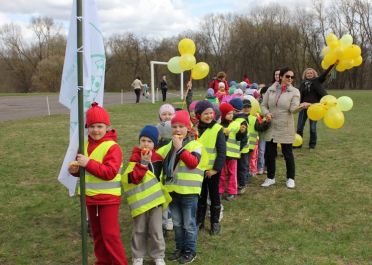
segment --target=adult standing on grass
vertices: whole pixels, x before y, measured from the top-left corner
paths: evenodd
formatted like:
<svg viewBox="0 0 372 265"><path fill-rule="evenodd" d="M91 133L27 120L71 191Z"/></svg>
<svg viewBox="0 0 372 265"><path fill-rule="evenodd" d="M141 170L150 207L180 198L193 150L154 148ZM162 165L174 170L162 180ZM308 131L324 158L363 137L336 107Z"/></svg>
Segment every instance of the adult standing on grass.
<svg viewBox="0 0 372 265"><path fill-rule="evenodd" d="M94 252L97 260L95 264L108 264L127 265L128 263L124 248L120 238L119 215L119 211L121 200L121 175L120 170L122 166L122 151L119 145L116 143L117 137L116 131L110 128L110 117L106 110L98 105L97 103L93 103L91 108L87 110L86 117L86 126L88 130L88 141L85 145L85 149L84 154L77 154L77 161L72 162L69 167L69 172L78 177L79 167L85 168L86 172L86 189L85 193L86 197L86 202L94 244Z"/></svg>
<svg viewBox="0 0 372 265"><path fill-rule="evenodd" d="M142 84L141 79L138 75L134 81L133 81L131 85L133 88L136 95L136 103L139 103L141 91L142 87L144 87L143 82Z"/></svg>
<svg viewBox="0 0 372 265"><path fill-rule="evenodd" d="M166 100L166 96L168 87L166 79L166 75L164 75L163 74L162 79L160 83L160 86L162 94L162 99L164 103Z"/></svg>
<svg viewBox="0 0 372 265"><path fill-rule="evenodd" d="M328 74L335 65L331 65L327 70L325 70L319 77L317 72L312 68L307 68L303 73L302 77L303 81L301 82L299 90L301 95L300 102L316 103L320 102L320 99L327 94L326 90L322 86ZM309 119L310 133L309 148L314 149L316 145L317 141L317 122ZM302 138L305 124L308 117L307 112L307 108L300 111L298 117L297 132ZM301 148L302 146L297 147Z"/></svg>
<svg viewBox="0 0 372 265"><path fill-rule="evenodd" d="M261 105L263 115L265 115L267 120L272 122L271 127L263 134L266 142L265 158L267 169L267 178L261 186L264 187L268 187L275 184L276 163L277 149L277 144L280 143L282 151L286 164L287 181L285 185L289 188L295 188L295 164L292 146L295 138L294 119L293 113L302 107L307 107L306 103L300 104L300 91L292 85L294 77L294 71L287 67L280 69L279 78L279 82L275 82L271 87L269 87L263 98L263 101Z"/></svg>

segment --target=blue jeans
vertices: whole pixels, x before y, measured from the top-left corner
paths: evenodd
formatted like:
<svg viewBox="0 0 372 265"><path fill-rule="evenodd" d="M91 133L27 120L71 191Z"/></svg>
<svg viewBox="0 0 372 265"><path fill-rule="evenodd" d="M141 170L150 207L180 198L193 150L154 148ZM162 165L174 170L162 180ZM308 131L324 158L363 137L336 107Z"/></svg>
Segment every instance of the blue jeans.
<svg viewBox="0 0 372 265"><path fill-rule="evenodd" d="M259 144L258 159L258 163L257 167L259 171L262 170L264 170L265 164L265 158L264 156L265 152L265 148L266 142L263 136L263 133L259 133Z"/></svg>
<svg viewBox="0 0 372 265"><path fill-rule="evenodd" d="M185 195L176 193L172 193L172 202L170 203L170 207L172 214L173 222L173 226L175 234L176 249L180 250L183 252L189 252L196 253L197 231L196 219L196 215L198 200L198 195L194 194L189 194Z"/></svg>
<svg viewBox="0 0 372 265"><path fill-rule="evenodd" d="M308 118L307 113L307 109L304 109L299 112L297 128L297 134L301 135L301 137L303 136L303 132L306 121ZM316 125L317 127L317 121L314 121L309 119L310 127L310 134L309 147L311 148L315 148L317 140L317 130Z"/></svg>

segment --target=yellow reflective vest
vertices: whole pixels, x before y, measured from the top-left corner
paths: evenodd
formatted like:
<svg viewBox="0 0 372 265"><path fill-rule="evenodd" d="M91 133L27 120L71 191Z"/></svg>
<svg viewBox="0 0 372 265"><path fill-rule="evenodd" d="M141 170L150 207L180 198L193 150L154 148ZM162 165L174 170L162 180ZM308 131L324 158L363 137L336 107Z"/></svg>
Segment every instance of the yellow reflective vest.
<svg viewBox="0 0 372 265"><path fill-rule="evenodd" d="M217 156L216 144L218 132L222 129L222 125L215 123L212 128L207 128L201 136L202 137L199 137L197 141L201 143L204 147L207 153L208 161L205 170L209 170L213 169L214 163Z"/></svg>
<svg viewBox="0 0 372 265"><path fill-rule="evenodd" d="M122 176L122 183L124 191L124 194L127 198L128 204L130 208L132 217L135 217L157 206L162 205L165 210L172 199L169 194L162 184L158 181L156 177L152 171L148 170L143 178L139 184L128 183L128 174L132 171L136 164L135 162L129 162L128 166Z"/></svg>
<svg viewBox="0 0 372 265"><path fill-rule="evenodd" d="M123 166L122 163L119 171L115 177L111 180L104 180L93 175L86 171L85 179L85 183L86 189L85 194L88 196L93 196L101 194L108 194L117 196L121 196L121 170ZM118 144L114 141L110 140L111 141L105 141L101 143L94 149L92 153L88 156L88 152L87 149L89 143L85 142L84 149L84 153L90 159L94 160L102 164L104 158L111 146ZM78 194L80 191L78 188Z"/></svg>
<svg viewBox="0 0 372 265"><path fill-rule="evenodd" d="M257 119L255 116L251 115L249 115L248 120L249 120L248 131L249 132L248 137L248 146L249 150L254 150L256 145L257 139L259 138L258 133L255 129L254 127Z"/></svg>
<svg viewBox="0 0 372 265"><path fill-rule="evenodd" d="M245 120L241 118L238 118L230 123L228 127L227 127L230 132L229 133L228 138L226 142L226 156L234 158L240 158L240 141L236 141L236 134L239 132L241 123Z"/></svg>
<svg viewBox="0 0 372 265"><path fill-rule="evenodd" d="M201 143L195 140L192 140L184 146L184 149L190 152L200 149L201 151L201 157L199 163L197 167L193 169L189 169L184 162L180 159L173 172L173 177L169 180L165 179L164 184L168 192L175 192L181 194L200 194L203 180L204 176L204 171L208 161L207 155ZM157 150L158 154L165 158L171 149L172 145L172 141L170 143Z"/></svg>

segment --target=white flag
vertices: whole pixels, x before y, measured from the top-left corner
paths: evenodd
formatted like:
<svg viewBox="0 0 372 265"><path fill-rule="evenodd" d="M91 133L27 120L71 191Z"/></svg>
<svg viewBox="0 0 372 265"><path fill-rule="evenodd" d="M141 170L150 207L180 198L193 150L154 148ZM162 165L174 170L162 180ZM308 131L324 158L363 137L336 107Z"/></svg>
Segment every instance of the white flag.
<svg viewBox="0 0 372 265"><path fill-rule="evenodd" d="M68 171L68 163L75 160L78 149L78 97L78 89L83 89L84 99L84 114L94 100L102 106L103 104L104 85L105 65L106 61L102 34L98 22L95 0L83 0L83 17L77 18L76 11L76 0L74 0L66 49L59 100L60 103L70 109L70 142L58 178L61 183L68 188L70 197L74 195L76 190L77 178L70 175ZM77 51L83 51L83 73L84 83L82 88L78 88L77 77ZM83 22L83 47L77 48L77 19Z"/></svg>

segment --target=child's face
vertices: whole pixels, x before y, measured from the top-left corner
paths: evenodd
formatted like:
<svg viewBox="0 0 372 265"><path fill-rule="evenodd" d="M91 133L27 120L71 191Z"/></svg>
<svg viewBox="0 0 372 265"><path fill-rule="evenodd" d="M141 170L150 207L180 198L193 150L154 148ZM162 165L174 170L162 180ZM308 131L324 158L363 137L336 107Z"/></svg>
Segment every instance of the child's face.
<svg viewBox="0 0 372 265"><path fill-rule="evenodd" d="M142 136L139 141L139 148L141 149L145 148L149 150L153 150L154 148L154 142L149 138L145 136Z"/></svg>
<svg viewBox="0 0 372 265"><path fill-rule="evenodd" d="M162 113L161 112L160 117L161 121L165 122L166 121L170 121L172 119L173 115L171 112L166 111Z"/></svg>
<svg viewBox="0 0 372 265"><path fill-rule="evenodd" d="M102 138L103 138L107 131L108 127L106 124L102 123L93 123L95 124L91 124L88 128L88 135L94 140L99 140Z"/></svg>
<svg viewBox="0 0 372 265"><path fill-rule="evenodd" d="M172 124L172 135L178 135L183 138L185 138L186 137L188 132L188 128L184 125L180 123L174 123L176 124Z"/></svg>
<svg viewBox="0 0 372 265"><path fill-rule="evenodd" d="M225 93L225 88L223 87L219 87L219 92L221 93Z"/></svg>
<svg viewBox="0 0 372 265"><path fill-rule="evenodd" d="M234 120L233 119L233 115L234 113L235 112L231 111L227 113L225 117L225 120L230 121Z"/></svg>
<svg viewBox="0 0 372 265"><path fill-rule="evenodd" d="M243 109L243 113L248 114L250 114L251 108L252 107L246 107L244 108Z"/></svg>
<svg viewBox="0 0 372 265"><path fill-rule="evenodd" d="M200 120L205 123L207 124L212 122L214 118L214 110L212 108L208 108L202 112L201 115Z"/></svg>

